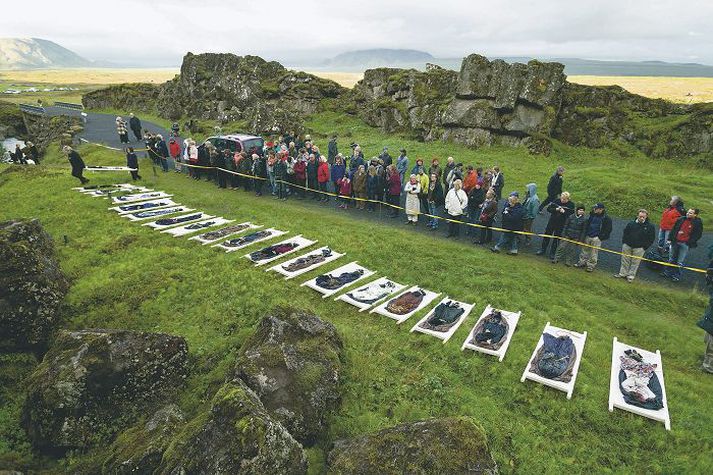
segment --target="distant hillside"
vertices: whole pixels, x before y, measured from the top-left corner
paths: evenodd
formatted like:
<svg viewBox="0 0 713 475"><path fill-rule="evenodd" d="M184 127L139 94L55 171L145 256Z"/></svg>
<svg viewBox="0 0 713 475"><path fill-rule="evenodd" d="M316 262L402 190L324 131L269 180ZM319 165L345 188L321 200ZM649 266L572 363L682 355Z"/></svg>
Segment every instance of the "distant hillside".
<svg viewBox="0 0 713 475"><path fill-rule="evenodd" d="M391 65L418 64L424 64L435 59L431 54L422 51L406 49L369 49L365 50L350 51L340 54L333 58L326 61L323 66L328 67L340 67L352 68L359 67L363 69Z"/></svg>
<svg viewBox="0 0 713 475"><path fill-rule="evenodd" d="M0 69L29 69L78 67L95 66L92 62L61 46L51 41L35 38L0 38Z"/></svg>
<svg viewBox="0 0 713 475"><path fill-rule="evenodd" d="M507 57L493 56L488 59L502 59L509 63L526 63L532 59L551 62L559 62L565 66L564 72L568 75L623 76L693 77L713 77L713 66L694 63L675 63L659 61L610 61L573 58L513 56ZM434 63L448 69L459 70L463 58L437 58L426 52L415 50L383 49L371 49L343 53L318 64L290 64L290 67L315 70L353 72L362 72L367 69L382 67L397 67L424 70L427 63Z"/></svg>

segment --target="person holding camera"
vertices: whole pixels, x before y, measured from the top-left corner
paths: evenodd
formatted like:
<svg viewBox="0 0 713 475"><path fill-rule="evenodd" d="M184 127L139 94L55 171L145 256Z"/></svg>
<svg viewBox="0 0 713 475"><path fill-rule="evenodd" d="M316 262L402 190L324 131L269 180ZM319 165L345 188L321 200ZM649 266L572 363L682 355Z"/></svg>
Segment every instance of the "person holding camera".
<svg viewBox="0 0 713 475"><path fill-rule="evenodd" d="M570 194L566 191L561 193L560 197L548 205L547 210L551 214L543 234L555 236L561 236L568 217L574 213L575 209L575 205L570 199ZM555 259L556 250L558 245L558 240L553 238L543 237L541 245L541 249L535 253L538 255L545 255L549 251L549 257L551 260Z"/></svg>

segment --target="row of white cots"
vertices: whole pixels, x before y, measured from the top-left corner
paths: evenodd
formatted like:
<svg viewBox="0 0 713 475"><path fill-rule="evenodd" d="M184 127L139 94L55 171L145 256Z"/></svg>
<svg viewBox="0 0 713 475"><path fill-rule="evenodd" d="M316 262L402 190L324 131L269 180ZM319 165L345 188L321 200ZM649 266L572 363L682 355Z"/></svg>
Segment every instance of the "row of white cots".
<svg viewBox="0 0 713 475"><path fill-rule="evenodd" d="M232 223L236 220L213 216L175 202L170 194L128 184L117 184L91 188L74 188L88 196L110 198L116 206L109 208L129 220L176 237L195 234L188 239L231 252L285 235L287 232L272 228L267 229L249 222L243 223L240 231L214 239L206 239L205 230ZM666 429L670 431L670 420L660 351L652 352L621 343L614 337L610 384L609 411L616 407L655 420L664 422ZM401 324L434 302L441 294L416 286L407 286L382 277L355 289L353 284L362 283L377 272L366 268L354 261L332 270L329 274L333 276L360 271L362 275L339 288L327 289L317 285L317 277L300 284L320 293L324 299L338 294L335 299L345 302L358 308L360 312L368 310L392 319ZM626 403L619 389L620 355L631 349L636 350L649 362L656 365L656 374L660 382L663 396L663 408L656 410L646 409ZM557 381L543 377L530 370L533 361L543 343L542 335L520 380L529 379L565 392L569 400L572 396L588 332L580 333L554 326L547 322L543 331L557 337L566 335L572 339L576 349L576 357L569 382ZM495 309L488 304L461 346L461 350L469 349L494 356L501 362L504 358L522 313L500 310L502 317L508 322L508 330L503 343L497 350L489 349L472 344L476 326ZM438 303L456 302L464 311L456 322L447 331L441 332L425 328L420 325L432 317L435 306L410 330L432 335L442 340L445 345L473 310L474 305L456 301L445 296ZM341 258L346 254L332 251L329 257L312 265L291 272L285 268L294 262L331 249L325 246L266 269L284 275L286 279L291 279ZM401 315L392 314L387 308L389 302L405 292L420 291L425 294L419 304L408 313ZM311 246L317 242L298 235L275 244L291 244L292 249L280 255L255 262L255 266L261 266ZM349 294L361 291L375 284L389 289L387 294L377 301L368 304L352 299ZM242 245L229 246L226 239L242 235L250 230L254 232L258 230L264 231L260 237ZM166 217L179 218L180 224L171 223L161 224L159 220ZM245 258L252 260L251 255L246 253ZM195 236L199 230L204 232Z"/></svg>

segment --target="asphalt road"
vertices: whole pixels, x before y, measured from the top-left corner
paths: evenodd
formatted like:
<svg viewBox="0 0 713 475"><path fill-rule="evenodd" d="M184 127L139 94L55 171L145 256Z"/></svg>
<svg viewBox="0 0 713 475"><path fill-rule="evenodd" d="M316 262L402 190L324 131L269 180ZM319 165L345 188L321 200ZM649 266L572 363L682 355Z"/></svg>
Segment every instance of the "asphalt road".
<svg viewBox="0 0 713 475"><path fill-rule="evenodd" d="M84 131L80 136L89 141L123 149L126 145L120 143L115 124L116 115L88 113ZM713 242L713 233L704 232L697 248L690 251L685 265L692 267L705 268L708 264L707 249ZM624 227L633 216L628 219L612 216L613 230L610 239L602 244L604 248L620 251ZM596 272L617 273L620 265L620 258L616 255L600 251L598 264ZM368 213L350 208L348 212L364 219L374 219L405 226L405 217L402 212L399 219L388 218L385 212ZM664 283L671 282L647 267L646 263L641 263L637 279ZM671 285L682 286L704 285L703 274L684 271L681 281ZM447 223L442 223L437 231L430 231L425 225L425 219L421 219L414 231L427 233L436 238L445 238ZM46 107L47 115L66 115L79 116L81 112L57 107ZM537 217L533 226L534 232L544 232L549 215L546 211ZM160 133L165 137L169 137L169 132L156 124L142 121L142 127L153 133ZM534 254L540 247L540 238L535 238L531 246L527 248L521 246L520 250L521 254L529 253ZM308 199L304 201L306 206L321 206L334 212L344 213L344 210L338 210L333 206L326 207ZM473 246L471 238L464 235L465 228L462 228L459 240L466 246ZM539 191L545 190L549 176L542 176L538 184ZM129 134L131 141L130 146L143 147L143 142L136 142L130 130ZM538 193L543 201L546 193ZM128 121L128 112L123 118ZM513 258L503 254L502 258ZM499 232L493 237L497 240ZM502 199L501 208L504 204ZM658 215L652 216L657 219ZM538 258L547 259L543 256ZM704 230L706 224L704 219Z"/></svg>

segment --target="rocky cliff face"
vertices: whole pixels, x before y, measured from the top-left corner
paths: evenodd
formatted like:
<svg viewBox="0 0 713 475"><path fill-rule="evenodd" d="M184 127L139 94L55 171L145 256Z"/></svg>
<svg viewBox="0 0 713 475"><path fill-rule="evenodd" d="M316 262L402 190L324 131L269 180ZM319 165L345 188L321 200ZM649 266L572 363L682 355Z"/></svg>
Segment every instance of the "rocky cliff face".
<svg viewBox="0 0 713 475"><path fill-rule="evenodd" d="M499 60L490 61L481 55L470 55L464 59L459 74L433 66L425 71L382 68L367 71L352 93L358 115L369 124L387 131L408 131L425 140L450 140L472 146L500 144L527 147L534 153L550 153L552 138L574 145L594 147L630 145L647 155L658 158L680 158L696 156L706 163L713 162L713 104L681 105L631 94L619 87L596 87L567 83L562 64L531 61L527 64L509 64Z"/></svg>
<svg viewBox="0 0 713 475"><path fill-rule="evenodd" d="M637 149L649 156L666 158L695 157L706 163L713 163L713 104L679 105L634 95L616 87L585 86L567 83L562 64L535 61L511 64L474 54L464 58L459 73L430 64L424 72L411 69L381 68L366 70L363 79L350 91L333 82L305 73L288 70L278 63L251 56L241 57L229 54L194 54L184 56L181 74L173 80L158 86L143 84L114 86L87 94L83 100L85 107L157 112L168 119L189 118L237 122L244 131L263 134L302 129L306 116L325 107L358 115L367 123L389 132L402 131L427 141L448 140L472 146L502 145L525 146L533 153L550 153L553 138L572 145L628 147L629 152Z"/></svg>
<svg viewBox="0 0 713 475"><path fill-rule="evenodd" d="M117 108L123 110L158 111L161 116L174 120L183 117L230 122L234 121L245 122L248 130L255 133L269 133L300 128L305 115L315 112L323 99L336 98L346 90L334 82L302 72L288 70L276 61L269 62L255 56L238 56L231 54L204 54L196 55L189 53L183 59L180 75L165 84L157 86L142 84L114 86L87 94L82 100L86 108Z"/></svg>
<svg viewBox="0 0 713 475"><path fill-rule="evenodd" d="M566 82L562 64L533 61L527 64L508 64L501 60L490 61L481 55L470 55L464 59L459 74L433 65L423 72L385 68L367 71L363 80L354 87L355 100L361 105L357 109L359 114L366 122L387 130L404 129L414 131L425 140L452 140L474 146L489 145L498 143L513 144L529 143L531 136L550 135L561 104L561 90Z"/></svg>

